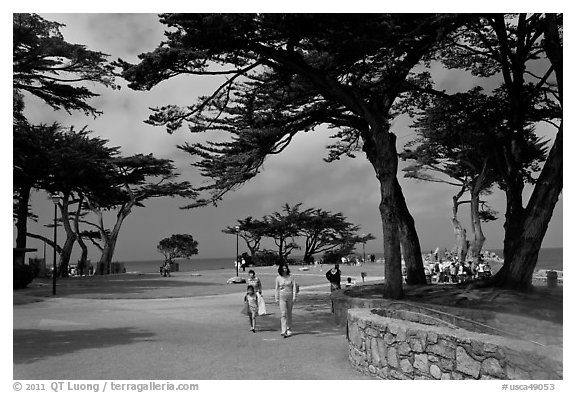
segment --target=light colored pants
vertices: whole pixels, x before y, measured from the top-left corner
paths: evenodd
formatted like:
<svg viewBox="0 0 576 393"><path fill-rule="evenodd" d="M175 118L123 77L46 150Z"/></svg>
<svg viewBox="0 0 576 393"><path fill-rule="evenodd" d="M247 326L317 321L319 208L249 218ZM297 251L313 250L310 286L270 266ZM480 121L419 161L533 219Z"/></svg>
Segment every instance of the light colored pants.
<svg viewBox="0 0 576 393"><path fill-rule="evenodd" d="M291 328L292 318L293 299L291 296L287 297L280 296L279 300L279 304L281 315L281 334L285 334L287 330Z"/></svg>

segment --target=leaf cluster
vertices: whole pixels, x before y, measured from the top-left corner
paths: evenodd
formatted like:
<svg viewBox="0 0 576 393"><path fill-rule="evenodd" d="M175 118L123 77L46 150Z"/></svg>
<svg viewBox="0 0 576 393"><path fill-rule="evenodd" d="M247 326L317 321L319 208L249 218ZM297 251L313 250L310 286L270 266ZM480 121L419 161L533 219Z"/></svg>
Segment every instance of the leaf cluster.
<svg viewBox="0 0 576 393"><path fill-rule="evenodd" d="M50 22L35 14L15 13L13 17L13 87L17 103L14 107L14 118L21 118L23 107L21 92L27 92L39 98L55 109L63 109L69 112L77 110L96 116L101 113L86 101L99 95L86 87L86 83L98 84L115 89L119 88L114 81L114 66L107 61L108 55L98 52L89 50L83 45L67 43L64 39L59 29L65 25L54 22Z"/></svg>
<svg viewBox="0 0 576 393"><path fill-rule="evenodd" d="M198 254L198 242L194 239L192 235L186 234L174 234L169 237L162 239L157 246L158 251L165 256L167 261L172 261L176 258L184 258L188 259L192 256Z"/></svg>

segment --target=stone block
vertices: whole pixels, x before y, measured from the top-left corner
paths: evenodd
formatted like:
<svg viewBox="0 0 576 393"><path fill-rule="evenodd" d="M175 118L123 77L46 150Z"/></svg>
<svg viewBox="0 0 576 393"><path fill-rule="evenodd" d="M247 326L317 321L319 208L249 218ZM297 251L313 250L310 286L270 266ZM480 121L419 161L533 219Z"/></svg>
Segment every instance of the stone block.
<svg viewBox="0 0 576 393"><path fill-rule="evenodd" d="M373 338L370 340L371 342L370 346L371 350L371 355L372 363L378 366L380 365L380 355L378 343L379 339Z"/></svg>
<svg viewBox="0 0 576 393"><path fill-rule="evenodd" d="M390 374L389 374L391 378L401 380L407 380L412 379L402 373L396 370L392 369L391 371L390 369Z"/></svg>
<svg viewBox="0 0 576 393"><path fill-rule="evenodd" d="M484 352L492 353L496 353L498 348L497 346L491 343L484 343L484 349L483 347Z"/></svg>
<svg viewBox="0 0 576 393"><path fill-rule="evenodd" d="M409 339L409 344L413 352L421 353L424 351L423 342L421 339L415 338L411 338L413 339Z"/></svg>
<svg viewBox="0 0 576 393"><path fill-rule="evenodd" d="M410 374L412 373L414 369L413 369L412 365L408 359L402 359L400 362L400 369L406 374Z"/></svg>
<svg viewBox="0 0 576 393"><path fill-rule="evenodd" d="M427 342L431 344L436 344L438 341L438 335L435 333L431 332L427 334Z"/></svg>
<svg viewBox="0 0 576 393"><path fill-rule="evenodd" d="M399 326L396 335L396 340L399 341L406 341L406 328L402 326Z"/></svg>
<svg viewBox="0 0 576 393"><path fill-rule="evenodd" d="M411 348L409 344L405 342L401 342L399 346L398 344L397 350L398 354L403 356L407 356L410 355L411 351Z"/></svg>
<svg viewBox="0 0 576 393"><path fill-rule="evenodd" d="M447 348L453 349L455 350L457 346L454 342L452 342L450 337L448 336L439 336L439 340L438 344L446 347Z"/></svg>
<svg viewBox="0 0 576 393"><path fill-rule="evenodd" d="M427 352L430 353L435 354L442 357L450 359L454 359L455 357L455 349L452 348L443 344L447 342L444 340L439 340L437 344L429 345L427 348Z"/></svg>
<svg viewBox="0 0 576 393"><path fill-rule="evenodd" d="M368 367L368 371L372 374L375 374L376 372L376 367L375 369L374 365L370 364Z"/></svg>
<svg viewBox="0 0 576 393"><path fill-rule="evenodd" d="M462 373L470 376L476 379L479 375L481 367L481 363L470 356L462 346L458 346L456 350L456 370Z"/></svg>
<svg viewBox="0 0 576 393"><path fill-rule="evenodd" d="M430 367L430 374L436 379L441 379L442 375L442 373L440 369L437 365L433 364Z"/></svg>
<svg viewBox="0 0 576 393"><path fill-rule="evenodd" d="M386 333L384 336L384 341L385 339L386 344L390 345L396 342L395 336L394 335L390 333Z"/></svg>
<svg viewBox="0 0 576 393"><path fill-rule="evenodd" d="M475 340L471 342L471 350L475 355L484 357L484 353L483 346L484 348L484 343Z"/></svg>
<svg viewBox="0 0 576 393"><path fill-rule="evenodd" d="M452 372L452 379L455 380L462 380L464 379L462 375L463 374L461 374L457 372Z"/></svg>
<svg viewBox="0 0 576 393"><path fill-rule="evenodd" d="M453 371L454 369L454 360L445 358L439 357L436 363L435 364L442 370L446 372Z"/></svg>
<svg viewBox="0 0 576 393"><path fill-rule="evenodd" d="M354 365L357 365L363 367L366 363L366 358L365 353L360 351L356 348L355 347L351 347L349 351L349 358L350 362Z"/></svg>
<svg viewBox="0 0 576 393"><path fill-rule="evenodd" d="M388 325L388 330L391 334L396 335L398 334L399 329L399 325L398 325L395 323Z"/></svg>
<svg viewBox="0 0 576 393"><path fill-rule="evenodd" d="M429 371L429 365L428 358L426 354L415 354L414 357L414 368L422 372L423 373L428 373Z"/></svg>
<svg viewBox="0 0 576 393"><path fill-rule="evenodd" d="M398 368L398 361L397 352L395 348L393 347L389 347L387 351L387 362L390 367L394 368Z"/></svg>
<svg viewBox="0 0 576 393"><path fill-rule="evenodd" d="M367 336L374 337L378 337L380 333L380 331L375 329L372 327L367 327L365 330L366 337Z"/></svg>
<svg viewBox="0 0 576 393"><path fill-rule="evenodd" d="M449 373L442 373L441 380L451 380L451 374Z"/></svg>
<svg viewBox="0 0 576 393"><path fill-rule="evenodd" d="M531 379L531 377L529 373L518 367L507 365L505 368L506 375L508 379L515 380L527 380Z"/></svg>
<svg viewBox="0 0 576 393"><path fill-rule="evenodd" d="M365 335L364 342L364 350L367 354L369 356L371 352L370 348L371 342L371 337L366 337Z"/></svg>
<svg viewBox="0 0 576 393"><path fill-rule="evenodd" d="M482 375L487 375L496 377L501 378L505 378L506 374L504 370L501 366L498 360L494 358L487 358L482 362L481 367Z"/></svg>
<svg viewBox="0 0 576 393"><path fill-rule="evenodd" d="M348 331L348 335L350 343L351 343L357 348L362 348L363 341L362 332L358 324L354 323L349 326Z"/></svg>
<svg viewBox="0 0 576 393"><path fill-rule="evenodd" d="M390 377L389 368L387 367L383 367L378 370L378 376L383 379L389 379Z"/></svg>
<svg viewBox="0 0 576 393"><path fill-rule="evenodd" d="M379 339L377 340L377 344L379 355L380 361L382 365L383 366L387 366L387 348L388 348L383 339Z"/></svg>

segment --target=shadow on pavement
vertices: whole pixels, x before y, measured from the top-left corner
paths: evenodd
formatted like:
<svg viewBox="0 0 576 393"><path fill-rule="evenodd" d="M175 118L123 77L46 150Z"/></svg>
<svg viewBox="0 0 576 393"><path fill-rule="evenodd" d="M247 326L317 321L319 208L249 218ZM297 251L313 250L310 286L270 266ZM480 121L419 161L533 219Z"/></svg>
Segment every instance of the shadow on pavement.
<svg viewBox="0 0 576 393"><path fill-rule="evenodd" d="M135 298L163 298L183 296L187 296L187 290L192 287L204 287L208 288L223 287L227 284L196 281L192 280L186 281L169 278L150 278L132 277L125 275L114 279L87 278L60 279L57 283L57 297L95 298L104 299L122 298L126 299ZM25 288L14 291L13 304L18 305L41 301L45 298L52 298L52 283L37 280Z"/></svg>
<svg viewBox="0 0 576 393"><path fill-rule="evenodd" d="M103 328L105 329L55 331L51 330L35 329L15 329L13 332L13 360L15 364L23 364L32 363L47 358L66 354L86 349L109 347L120 345L128 345L140 341L153 341L155 334L131 328Z"/></svg>
<svg viewBox="0 0 576 393"><path fill-rule="evenodd" d="M300 295L294 305L293 312L292 337L302 335L335 336L341 336L345 333L343 329L334 323L329 294L325 293L306 293ZM279 335L281 333L280 318L280 312L278 311L271 315L261 316L257 318L257 330L262 331L277 331Z"/></svg>

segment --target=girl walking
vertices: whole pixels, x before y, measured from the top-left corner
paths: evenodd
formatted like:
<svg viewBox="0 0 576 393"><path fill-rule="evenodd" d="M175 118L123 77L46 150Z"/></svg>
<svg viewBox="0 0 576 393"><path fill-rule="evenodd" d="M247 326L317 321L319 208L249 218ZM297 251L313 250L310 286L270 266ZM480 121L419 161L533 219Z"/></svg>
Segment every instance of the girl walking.
<svg viewBox="0 0 576 393"><path fill-rule="evenodd" d="M247 292L244 300L247 305L247 310L249 322L251 327L250 330L255 333L256 322L256 318L258 314L258 299L255 293L254 287L250 284L247 288Z"/></svg>
<svg viewBox="0 0 576 393"><path fill-rule="evenodd" d="M251 269L249 272L249 277L247 281L247 285L251 285L254 287L255 293L258 299L258 315L264 315L267 313L264 299L262 293L262 284L260 278L256 277L255 271Z"/></svg>

